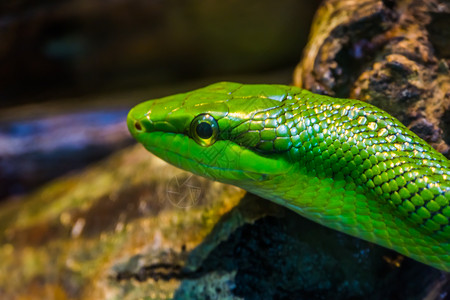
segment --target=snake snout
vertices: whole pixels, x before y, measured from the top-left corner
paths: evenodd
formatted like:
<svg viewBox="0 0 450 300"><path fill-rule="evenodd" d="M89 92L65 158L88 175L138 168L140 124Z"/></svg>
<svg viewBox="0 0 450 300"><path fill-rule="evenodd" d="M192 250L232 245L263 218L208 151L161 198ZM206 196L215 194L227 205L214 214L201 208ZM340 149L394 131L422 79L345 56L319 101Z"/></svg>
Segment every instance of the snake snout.
<svg viewBox="0 0 450 300"><path fill-rule="evenodd" d="M142 111L143 110L138 107L138 106L132 109L131 109L128 115L127 120L127 125L130 132L132 136L136 138L136 136L142 133L152 131L153 127L153 125L151 121L147 118L147 113Z"/></svg>

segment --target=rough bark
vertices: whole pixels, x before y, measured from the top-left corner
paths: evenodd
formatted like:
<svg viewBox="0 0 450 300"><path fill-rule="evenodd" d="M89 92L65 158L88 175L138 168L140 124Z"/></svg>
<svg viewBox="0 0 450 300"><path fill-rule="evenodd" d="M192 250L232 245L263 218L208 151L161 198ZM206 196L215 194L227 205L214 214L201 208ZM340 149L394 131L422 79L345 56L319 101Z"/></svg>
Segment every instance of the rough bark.
<svg viewBox="0 0 450 300"><path fill-rule="evenodd" d="M304 57L295 70L294 83L311 91L338 97L355 98L369 102L389 112L425 140L449 158L450 128L450 74L448 66L450 62L450 2L438 0L383 0L344 1L330 0L324 2L317 14L309 42L304 52Z"/></svg>

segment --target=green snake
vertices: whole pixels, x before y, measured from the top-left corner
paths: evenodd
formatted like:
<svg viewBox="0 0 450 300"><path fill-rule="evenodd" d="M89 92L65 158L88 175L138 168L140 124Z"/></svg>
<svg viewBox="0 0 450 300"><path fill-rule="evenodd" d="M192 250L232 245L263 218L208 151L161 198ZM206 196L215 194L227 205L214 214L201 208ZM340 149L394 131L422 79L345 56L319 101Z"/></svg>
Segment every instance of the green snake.
<svg viewBox="0 0 450 300"><path fill-rule="evenodd" d="M356 100L335 98L315 94L293 86L273 85L250 85L222 82L190 92L144 102L134 107L129 113L127 122L131 134L151 152L173 165L210 179L237 186L286 207L311 220L345 233L386 247L419 261L445 271L450 271L450 178L450 164L448 160L389 114L367 103Z"/></svg>

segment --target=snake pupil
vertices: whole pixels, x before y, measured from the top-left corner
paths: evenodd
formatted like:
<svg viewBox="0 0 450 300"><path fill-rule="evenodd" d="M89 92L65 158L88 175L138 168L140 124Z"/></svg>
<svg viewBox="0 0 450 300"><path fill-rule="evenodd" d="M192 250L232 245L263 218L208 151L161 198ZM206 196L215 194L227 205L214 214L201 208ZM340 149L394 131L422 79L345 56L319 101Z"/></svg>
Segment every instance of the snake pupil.
<svg viewBox="0 0 450 300"><path fill-rule="evenodd" d="M213 130L212 125L206 122L202 122L198 124L196 128L196 132L199 137L203 139L210 139L213 134Z"/></svg>

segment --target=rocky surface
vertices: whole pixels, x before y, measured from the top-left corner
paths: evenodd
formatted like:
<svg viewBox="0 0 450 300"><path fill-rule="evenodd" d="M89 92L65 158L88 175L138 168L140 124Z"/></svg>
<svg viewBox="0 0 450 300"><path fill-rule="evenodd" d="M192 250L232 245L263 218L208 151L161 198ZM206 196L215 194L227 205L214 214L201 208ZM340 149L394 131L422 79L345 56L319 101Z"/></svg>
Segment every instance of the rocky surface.
<svg viewBox="0 0 450 300"><path fill-rule="evenodd" d="M0 213L0 258L2 262L0 276L0 295L2 299L248 299L421 299L445 299L445 291L449 289L448 279L442 272L398 255L394 252L329 229L304 219L286 209L233 187L209 181L172 167L151 155L137 144L120 152L104 161L81 172L58 179L22 200L3 204Z"/></svg>
<svg viewBox="0 0 450 300"><path fill-rule="evenodd" d="M0 298L5 299L142 299L155 299L170 298L174 293L182 277L177 276L185 265L188 255L203 239L222 215L236 205L244 192L236 188L208 181L177 169L148 154L141 146L135 146L116 154L107 160L82 172L56 180L21 201L4 203L0 212L0 258L1 263L0 282ZM138 276L126 274L143 274Z"/></svg>

